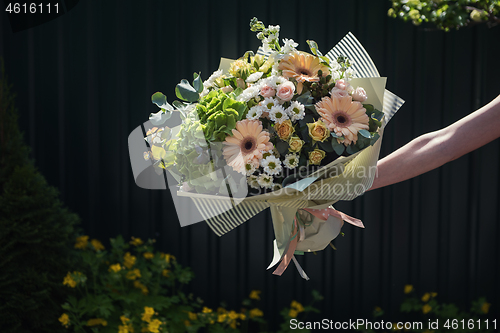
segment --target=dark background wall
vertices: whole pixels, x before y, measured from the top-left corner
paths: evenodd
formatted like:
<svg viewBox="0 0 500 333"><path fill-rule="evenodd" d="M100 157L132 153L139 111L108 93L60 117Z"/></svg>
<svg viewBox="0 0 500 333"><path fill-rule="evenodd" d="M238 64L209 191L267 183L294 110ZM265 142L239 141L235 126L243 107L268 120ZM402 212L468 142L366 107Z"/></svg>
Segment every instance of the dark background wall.
<svg viewBox="0 0 500 333"><path fill-rule="evenodd" d="M381 158L419 135L445 127L493 99L500 93L500 27L489 29L483 26L446 33L435 30L430 31L386 16L390 1L257 1L81 1L65 15L39 26L13 34L4 11L0 16L0 56L4 58L6 71L16 91L21 125L37 165L50 183L58 187L66 204L82 217L85 233L104 240L119 235L157 239L159 248L175 255L182 264L192 266L196 275L193 291L213 306L225 299L233 308L253 289L262 289L265 313L273 314L294 299L307 303L312 289L316 289L326 297L320 306L324 317L335 320L366 318L377 305L393 313L398 310L404 284L413 284L420 292L437 291L442 301L455 302L467 309L472 299L485 295L497 311L500 304L500 268L499 227L500 145L498 140L445 166L409 181L368 193L352 202L338 203L336 208L363 220L367 229L359 230L347 225L342 229L347 235L334 241L339 251L329 249L299 259L311 279L303 281L292 266L280 278L265 270L272 258L273 231L269 212L262 213L222 238L215 236L204 222L180 229L169 192L139 189L134 183L129 162L127 143L128 134L158 109L150 102L150 95L160 90L173 102L175 84L200 70L205 80L218 66L220 57L237 58L247 50L256 50L260 43L247 25L255 15L266 24L281 25L281 38L293 38L302 50L308 50L305 39L314 39L325 53L350 30L360 40L375 62L381 75L388 77L387 88L407 101L386 129Z"/></svg>

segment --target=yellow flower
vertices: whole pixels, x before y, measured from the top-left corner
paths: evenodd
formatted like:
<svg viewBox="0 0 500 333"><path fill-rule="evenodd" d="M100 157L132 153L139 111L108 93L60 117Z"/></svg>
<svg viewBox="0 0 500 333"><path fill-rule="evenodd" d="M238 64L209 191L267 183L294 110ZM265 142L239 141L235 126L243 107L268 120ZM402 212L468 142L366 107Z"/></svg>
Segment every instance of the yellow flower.
<svg viewBox="0 0 500 333"><path fill-rule="evenodd" d="M216 320L220 323L223 323L226 319L227 318L227 314L219 314L218 316L218 320Z"/></svg>
<svg viewBox="0 0 500 333"><path fill-rule="evenodd" d="M298 312L296 310L292 309L290 309L289 314L290 317L292 318L296 318L298 314Z"/></svg>
<svg viewBox="0 0 500 333"><path fill-rule="evenodd" d="M187 320L185 320L184 323L185 326L187 327L191 326L191 323Z"/></svg>
<svg viewBox="0 0 500 333"><path fill-rule="evenodd" d="M298 313L299 311L299 313L304 311L304 309L301 303L298 302L294 300L291 303L291 307L297 311Z"/></svg>
<svg viewBox="0 0 500 333"><path fill-rule="evenodd" d="M257 308L253 308L255 309L250 310L249 314L250 318L258 317L262 317L263 316L263 312L259 309Z"/></svg>
<svg viewBox="0 0 500 333"><path fill-rule="evenodd" d="M405 285L404 289L404 293L407 294L409 294L411 291L412 293L413 287L412 285Z"/></svg>
<svg viewBox="0 0 500 333"><path fill-rule="evenodd" d="M135 245L133 246L138 246L143 244L143 241L139 238L131 237L132 241L131 239L130 244Z"/></svg>
<svg viewBox="0 0 500 333"><path fill-rule="evenodd" d="M77 283L72 277L70 272L68 272L66 276L65 276L63 281L63 285L67 285L72 288L75 288L77 284Z"/></svg>
<svg viewBox="0 0 500 333"><path fill-rule="evenodd" d="M133 333L134 331L134 329L132 325L130 324L126 325L119 325L118 328L119 329L118 333Z"/></svg>
<svg viewBox="0 0 500 333"><path fill-rule="evenodd" d="M233 310L228 313L228 317L233 320L238 319L239 315L234 311Z"/></svg>
<svg viewBox="0 0 500 333"><path fill-rule="evenodd" d="M125 325L126 324L131 320L124 315L123 315L119 317L121 318L120 319L122 323L123 324Z"/></svg>
<svg viewBox="0 0 500 333"><path fill-rule="evenodd" d="M144 258L147 259L152 259L154 256L154 254L150 252L147 252L143 253Z"/></svg>
<svg viewBox="0 0 500 333"><path fill-rule="evenodd" d="M232 76L241 78L243 75L243 73L246 73L247 77L249 75L252 68L251 64L246 61L242 59L238 59L230 64L229 72Z"/></svg>
<svg viewBox="0 0 500 333"><path fill-rule="evenodd" d="M192 312L188 312L189 319L193 321L197 320L197 314Z"/></svg>
<svg viewBox="0 0 500 333"><path fill-rule="evenodd" d="M212 313L212 309L211 309L207 307L203 307L202 312L203 313Z"/></svg>
<svg viewBox="0 0 500 333"><path fill-rule="evenodd" d="M289 139L294 132L294 128L293 128L291 120L286 120L281 123L276 123L274 127L274 128L278 135L280 139L284 140L285 141Z"/></svg>
<svg viewBox="0 0 500 333"><path fill-rule="evenodd" d="M429 304L425 304L422 308L423 315L424 314L426 314L432 310L432 308Z"/></svg>
<svg viewBox="0 0 500 333"><path fill-rule="evenodd" d="M260 295L261 291L259 290L252 290L249 296L250 299L260 300Z"/></svg>
<svg viewBox="0 0 500 333"><path fill-rule="evenodd" d="M319 120L315 122L307 124L308 128L309 135L314 141L318 141L322 142L326 140L326 139L330 137L330 131L327 127L323 121Z"/></svg>
<svg viewBox="0 0 500 333"><path fill-rule="evenodd" d="M174 256L170 254L165 254L165 259L167 263L171 263L169 262L174 261L176 260L175 256Z"/></svg>
<svg viewBox="0 0 500 333"><path fill-rule="evenodd" d="M309 152L309 163L313 165L319 165L323 159L326 155L326 153L322 150L316 148L311 152Z"/></svg>
<svg viewBox="0 0 500 333"><path fill-rule="evenodd" d="M421 297L422 302L428 302L430 298L430 293L425 293L422 297L422 299Z"/></svg>
<svg viewBox="0 0 500 333"><path fill-rule="evenodd" d="M295 153L300 152L305 142L298 137L294 136L290 138L289 143L289 148L288 148L290 152L294 152Z"/></svg>
<svg viewBox="0 0 500 333"><path fill-rule="evenodd" d="M105 248L102 243L98 240L97 239L93 239L92 238L91 243L95 251L100 251L105 250Z"/></svg>
<svg viewBox="0 0 500 333"><path fill-rule="evenodd" d="M117 264L111 265L108 270L111 271L113 271L115 273L119 272L121 270L121 266L118 262Z"/></svg>
<svg viewBox="0 0 500 333"><path fill-rule="evenodd" d="M127 279L134 280L141 277L141 273L139 269L135 268L137 269L132 270L128 272L127 271L126 277Z"/></svg>
<svg viewBox="0 0 500 333"><path fill-rule="evenodd" d="M490 306L491 306L491 304L487 302L484 302L481 307L481 311L486 314L488 314Z"/></svg>
<svg viewBox="0 0 500 333"><path fill-rule="evenodd" d="M165 269L162 271L162 275L165 277L168 277L170 272L170 270Z"/></svg>
<svg viewBox="0 0 500 333"><path fill-rule="evenodd" d="M107 321L103 319L99 318L93 318L88 320L86 325L89 326L96 326L98 325L107 326Z"/></svg>
<svg viewBox="0 0 500 333"><path fill-rule="evenodd" d="M217 313L220 314L228 313L227 312L227 310L222 307L220 307L217 309Z"/></svg>
<svg viewBox="0 0 500 333"><path fill-rule="evenodd" d="M433 298L437 297L437 293L436 292L432 292L430 293L432 298Z"/></svg>
<svg viewBox="0 0 500 333"><path fill-rule="evenodd" d="M63 326L68 327L70 323L70 322L68 314L64 313L59 317L58 321L59 320Z"/></svg>
<svg viewBox="0 0 500 333"><path fill-rule="evenodd" d="M236 329L236 328L238 324L236 321L232 321L230 324L230 327L234 329Z"/></svg>
<svg viewBox="0 0 500 333"><path fill-rule="evenodd" d="M89 236L80 236L76 238L76 242L74 246L77 249L84 249L86 248L88 244L88 240Z"/></svg>
<svg viewBox="0 0 500 333"><path fill-rule="evenodd" d="M155 313L154 308L145 306L147 307L144 307L144 313L142 315L142 321L149 322L151 321L151 318L154 314Z"/></svg>
<svg viewBox="0 0 500 333"><path fill-rule="evenodd" d="M239 319L244 320L246 319L246 315L244 313L240 313L239 315Z"/></svg>
<svg viewBox="0 0 500 333"><path fill-rule="evenodd" d="M161 326L162 322L160 320L156 319L152 320L154 321L149 322L148 326L149 332L155 333L159 333L159 327Z"/></svg>
<svg viewBox="0 0 500 333"><path fill-rule="evenodd" d="M130 254L130 252L127 252L124 256L124 266L128 268L129 270L134 265L136 261L136 257Z"/></svg>

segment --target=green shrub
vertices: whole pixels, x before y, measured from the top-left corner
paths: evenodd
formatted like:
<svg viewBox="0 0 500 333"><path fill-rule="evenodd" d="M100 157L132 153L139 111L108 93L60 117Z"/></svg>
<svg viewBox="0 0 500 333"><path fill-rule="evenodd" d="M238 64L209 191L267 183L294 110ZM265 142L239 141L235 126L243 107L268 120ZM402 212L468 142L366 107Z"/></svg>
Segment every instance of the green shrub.
<svg viewBox="0 0 500 333"><path fill-rule="evenodd" d="M5 77L2 63L0 83L0 295L0 326L2 332L61 332L60 325L56 325L64 292L60 284L60 277L70 264L70 256L68 252L68 240L73 238L74 233L73 229L78 220L77 216L65 209L59 200L57 190L47 184L43 176L37 171L28 155L29 151L23 141L23 136L19 129L17 121L17 111L14 106L14 97Z"/></svg>

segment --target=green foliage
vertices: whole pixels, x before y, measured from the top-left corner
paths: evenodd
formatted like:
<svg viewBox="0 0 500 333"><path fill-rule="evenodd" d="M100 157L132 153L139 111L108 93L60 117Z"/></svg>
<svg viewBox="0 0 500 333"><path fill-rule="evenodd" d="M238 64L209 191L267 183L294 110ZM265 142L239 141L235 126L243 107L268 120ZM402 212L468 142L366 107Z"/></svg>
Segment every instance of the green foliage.
<svg viewBox="0 0 500 333"><path fill-rule="evenodd" d="M411 20L415 25L419 25L423 22L428 22L443 30L448 31L451 29L457 29L481 23L485 23L490 27L494 26L500 23L500 1L496 0L460 0L456 1L434 0L392 0L392 8L388 10L388 15L395 18L398 17L406 21Z"/></svg>
<svg viewBox="0 0 500 333"><path fill-rule="evenodd" d="M260 291L252 291L247 299L243 299L241 311L227 310L223 303L217 310L203 306L203 301L184 291L187 285L194 277L191 269L181 266L173 255L154 251L154 240L145 241L134 238L127 244L121 236L111 240L111 248L106 250L100 241L93 239L89 242L88 236L79 236L74 246L79 250L75 259L78 264L77 270L60 277L68 293L59 318L60 324L72 332L117 332L121 333L136 332L207 332L211 333L238 332L269 332L269 328L257 303L260 299ZM294 300L290 307L282 311L285 320L296 317L301 313L318 312L312 305L304 307ZM289 332L287 320L282 326L281 332ZM316 302L322 298L316 291L312 296Z"/></svg>
<svg viewBox="0 0 500 333"><path fill-rule="evenodd" d="M77 216L65 209L59 199L57 190L47 184L44 178L37 170L28 156L29 150L25 144L17 123L17 111L14 106L14 97L8 84L2 67L2 76L0 80L0 273L0 327L3 332L58 332L62 330L56 321L60 311L60 303L64 297L64 291L60 283L60 277L71 264L68 240L72 238L74 233L73 228L78 222Z"/></svg>
<svg viewBox="0 0 500 333"><path fill-rule="evenodd" d="M396 318L384 318L384 312L380 307L376 307L373 312L374 321L392 323L393 331L398 323L402 325L406 323L422 323L421 327L415 326L409 329L404 329L405 332L431 332L435 333L446 332L492 332L496 331L495 324L485 316L488 314L491 304L483 297L473 302L469 311L463 311L459 307L452 303L447 304L438 302L436 292L427 292L419 297L411 285L406 285L404 291L407 296L400 306L401 315ZM357 331L367 333L372 333L378 331L362 327L358 327Z"/></svg>

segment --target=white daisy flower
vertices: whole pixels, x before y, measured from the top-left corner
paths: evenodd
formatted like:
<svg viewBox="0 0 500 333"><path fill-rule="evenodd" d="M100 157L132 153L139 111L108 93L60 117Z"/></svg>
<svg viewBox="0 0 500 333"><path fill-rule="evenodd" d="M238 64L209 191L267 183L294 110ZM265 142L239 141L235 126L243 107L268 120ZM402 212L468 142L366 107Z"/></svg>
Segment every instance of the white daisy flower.
<svg viewBox="0 0 500 333"><path fill-rule="evenodd" d="M289 169L293 169L297 167L299 163L299 155L295 154L288 154L285 156L284 165Z"/></svg>
<svg viewBox="0 0 500 333"><path fill-rule="evenodd" d="M260 186L266 188L271 188L271 187L273 184L273 176L269 175L264 173L258 176L257 181Z"/></svg>
<svg viewBox="0 0 500 333"><path fill-rule="evenodd" d="M271 155L261 160L261 165L264 169L265 172L270 175L274 175L279 174L282 170L281 162L278 158L273 155Z"/></svg>
<svg viewBox="0 0 500 333"><path fill-rule="evenodd" d="M277 89L279 85L288 81L287 79L282 76L278 76L274 75L270 77L270 84L276 89Z"/></svg>
<svg viewBox="0 0 500 333"><path fill-rule="evenodd" d="M262 77L263 73L264 72L256 72L252 74L246 79L247 84L248 83L252 83L257 81Z"/></svg>
<svg viewBox="0 0 500 333"><path fill-rule="evenodd" d="M246 163L244 168L245 168L246 175L249 176L253 174L257 169L259 166L259 162L256 160L251 160Z"/></svg>
<svg viewBox="0 0 500 333"><path fill-rule="evenodd" d="M280 105L278 100L272 97L268 97L263 100L265 101L260 102L260 105L263 106L263 110L269 112L272 107Z"/></svg>
<svg viewBox="0 0 500 333"><path fill-rule="evenodd" d="M255 189L259 189L260 188L260 184L258 180L259 177L255 175L251 175L247 177L247 182L250 187Z"/></svg>
<svg viewBox="0 0 500 333"><path fill-rule="evenodd" d="M296 121L304 118L305 114L305 106L301 103L297 101L293 101L289 107L286 110L292 121Z"/></svg>
<svg viewBox="0 0 500 333"><path fill-rule="evenodd" d="M237 98L238 101L242 101L247 102L251 99L255 97L260 93L260 89L257 87L253 85L245 89Z"/></svg>
<svg viewBox="0 0 500 333"><path fill-rule="evenodd" d="M284 121L288 119L289 119L288 115L284 108L280 105L276 106L274 106L270 108L269 115L270 119L275 122L280 124Z"/></svg>
<svg viewBox="0 0 500 333"><path fill-rule="evenodd" d="M246 116L246 119L253 120L258 120L262 115L263 111L263 107L259 105L255 105L249 110Z"/></svg>

